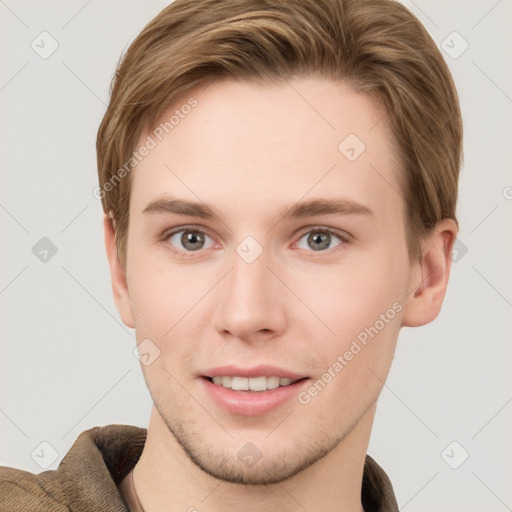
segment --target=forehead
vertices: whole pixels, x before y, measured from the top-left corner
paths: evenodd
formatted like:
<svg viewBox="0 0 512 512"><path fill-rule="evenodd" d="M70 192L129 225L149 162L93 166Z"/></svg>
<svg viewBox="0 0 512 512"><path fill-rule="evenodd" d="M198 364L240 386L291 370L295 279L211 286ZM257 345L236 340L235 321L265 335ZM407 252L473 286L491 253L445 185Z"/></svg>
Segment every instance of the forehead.
<svg viewBox="0 0 512 512"><path fill-rule="evenodd" d="M342 196L364 204L378 202L381 208L388 208L401 201L398 174L399 165L393 137L383 110L374 99L356 92L348 84L317 78L299 78L276 84L226 80L212 83L205 88L198 88L185 95L163 114L155 127L140 137L138 148L151 137L153 147L136 167L133 173L131 209L140 214L148 202L165 194L221 206L228 214L230 209L244 205L244 211L255 213L274 207L281 212L282 205L296 202L302 198L326 198Z"/></svg>

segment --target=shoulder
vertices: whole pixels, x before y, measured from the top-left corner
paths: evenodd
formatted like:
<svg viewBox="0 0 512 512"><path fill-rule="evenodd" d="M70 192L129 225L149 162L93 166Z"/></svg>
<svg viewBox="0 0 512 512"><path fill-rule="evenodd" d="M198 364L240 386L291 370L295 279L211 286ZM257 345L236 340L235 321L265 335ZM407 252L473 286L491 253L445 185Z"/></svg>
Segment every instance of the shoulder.
<svg viewBox="0 0 512 512"><path fill-rule="evenodd" d="M0 467L0 512L34 512L45 511L60 512L78 509L83 510L126 510L117 491L117 485L132 468L140 457L146 437L146 429L127 425L108 425L91 429L81 433L56 469L36 474L10 467Z"/></svg>
<svg viewBox="0 0 512 512"><path fill-rule="evenodd" d="M384 512L398 512L398 506L392 484L388 476L384 470L371 456L367 454L364 469L362 487L362 502L364 510Z"/></svg>
<svg viewBox="0 0 512 512"><path fill-rule="evenodd" d="M67 511L60 481L56 474L56 471L46 471L39 474L35 474L18 469L7 467L0 467L0 511L21 512L31 511L32 512L51 510L55 512Z"/></svg>

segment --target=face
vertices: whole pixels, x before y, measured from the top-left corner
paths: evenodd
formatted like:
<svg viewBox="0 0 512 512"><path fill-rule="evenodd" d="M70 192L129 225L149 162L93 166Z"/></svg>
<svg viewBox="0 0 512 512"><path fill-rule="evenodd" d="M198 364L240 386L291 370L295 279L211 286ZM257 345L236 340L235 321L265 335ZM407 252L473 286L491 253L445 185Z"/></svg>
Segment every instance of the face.
<svg viewBox="0 0 512 512"><path fill-rule="evenodd" d="M278 482L315 463L338 446L372 410L390 366L415 271L407 252L403 201L399 193L399 164L390 129L378 104L340 82L302 78L278 85L230 81L216 82L205 89L193 91L181 104L193 96L198 103L160 141L149 132L140 137L141 146L150 134L157 143L134 170L129 217L126 276L128 309L118 305L125 323L136 328L137 343L144 342L149 364L142 366L147 384L162 421L192 460L210 474L227 481L258 484ZM162 116L162 122L169 119L178 104Z"/></svg>

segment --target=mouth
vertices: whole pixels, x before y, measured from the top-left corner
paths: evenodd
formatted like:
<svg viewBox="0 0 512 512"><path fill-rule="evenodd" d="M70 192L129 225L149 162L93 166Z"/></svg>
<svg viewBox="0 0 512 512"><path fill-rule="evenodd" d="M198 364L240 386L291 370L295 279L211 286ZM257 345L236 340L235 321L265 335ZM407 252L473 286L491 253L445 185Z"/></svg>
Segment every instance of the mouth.
<svg viewBox="0 0 512 512"><path fill-rule="evenodd" d="M202 371L197 375L204 384L204 389L212 402L230 414L254 417L264 415L292 401L304 386L308 386L309 376L273 365L261 364L248 368L246 368L230 364L213 368Z"/></svg>
<svg viewBox="0 0 512 512"><path fill-rule="evenodd" d="M296 383L307 379L308 377L293 379L289 377L271 376L263 376L247 377L239 376L217 375L212 377L204 376L202 377L215 385L235 391L255 392L257 393L290 386Z"/></svg>

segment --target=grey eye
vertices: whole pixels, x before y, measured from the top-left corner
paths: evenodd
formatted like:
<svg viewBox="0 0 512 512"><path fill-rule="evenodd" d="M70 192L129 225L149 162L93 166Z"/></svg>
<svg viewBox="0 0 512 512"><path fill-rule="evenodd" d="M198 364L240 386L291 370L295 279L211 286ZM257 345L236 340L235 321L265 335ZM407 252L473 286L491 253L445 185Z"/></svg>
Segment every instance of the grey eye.
<svg viewBox="0 0 512 512"><path fill-rule="evenodd" d="M183 230L170 235L168 241L182 251L184 249L187 251L196 251L205 248L211 247L213 244L213 240L207 235L199 231ZM210 243L208 246L208 240Z"/></svg>
<svg viewBox="0 0 512 512"><path fill-rule="evenodd" d="M303 249L311 249L314 251L321 251L332 248L342 243L342 239L337 235L328 231L316 230L305 234L299 241L297 245ZM301 247L301 243L304 239L305 241ZM332 245L330 245L334 242L338 242ZM306 246L303 246L305 242Z"/></svg>

